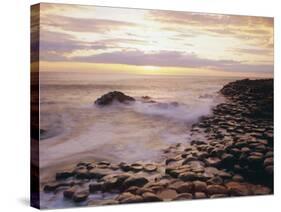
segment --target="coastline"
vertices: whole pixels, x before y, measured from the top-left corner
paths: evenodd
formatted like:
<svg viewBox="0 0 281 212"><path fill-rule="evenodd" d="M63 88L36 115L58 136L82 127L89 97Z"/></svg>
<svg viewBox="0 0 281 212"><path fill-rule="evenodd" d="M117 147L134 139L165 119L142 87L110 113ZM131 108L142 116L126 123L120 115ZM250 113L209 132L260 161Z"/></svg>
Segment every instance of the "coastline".
<svg viewBox="0 0 281 212"><path fill-rule="evenodd" d="M192 126L191 135L192 139L191 143L180 143L171 146L163 151L166 158L162 163L139 163L127 164L126 162L115 164L105 161L94 161L72 164L72 169L57 173L54 181L41 186L44 193L55 194L56 198L67 199L75 205L103 205L123 203L161 201L212 198L232 196L263 195L273 193L273 80L241 80L229 83L219 91L228 100L214 108L212 115L201 118L199 122ZM93 196L100 193L103 197L98 200Z"/></svg>

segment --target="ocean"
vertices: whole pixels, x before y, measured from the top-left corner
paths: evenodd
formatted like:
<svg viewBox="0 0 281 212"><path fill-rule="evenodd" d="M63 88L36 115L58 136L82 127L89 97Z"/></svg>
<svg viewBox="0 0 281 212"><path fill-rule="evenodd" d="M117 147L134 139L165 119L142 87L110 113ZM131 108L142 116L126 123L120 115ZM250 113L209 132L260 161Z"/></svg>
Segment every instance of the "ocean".
<svg viewBox="0 0 281 212"><path fill-rule="evenodd" d="M46 131L41 135L40 146L40 161L41 181L46 180L62 167L82 161L93 160L108 160L116 163L124 161L129 162L143 161L148 162L160 162L163 158L163 150L172 144L189 142L191 125L197 121L200 117L211 114L212 107L226 100L217 92L227 83L242 78L226 77L192 76L130 75L126 74L117 75L111 74L40 72L40 128ZM127 95L134 97L137 101L131 104L125 105L115 103L110 106L100 108L93 103L96 99L106 93L115 90L123 92ZM157 103L145 103L141 100L143 96L148 96Z"/></svg>

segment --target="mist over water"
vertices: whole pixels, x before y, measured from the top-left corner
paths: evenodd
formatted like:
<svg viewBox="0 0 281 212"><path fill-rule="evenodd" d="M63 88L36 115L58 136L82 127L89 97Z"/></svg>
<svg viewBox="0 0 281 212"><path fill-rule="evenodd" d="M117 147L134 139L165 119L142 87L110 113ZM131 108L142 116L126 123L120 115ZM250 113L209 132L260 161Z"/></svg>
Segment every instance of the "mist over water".
<svg viewBox="0 0 281 212"><path fill-rule="evenodd" d="M47 131L41 136L40 147L40 166L43 178L57 167L84 160L101 159L118 162L124 161L128 162L143 161L161 161L163 149L173 143L188 142L189 136L189 127L202 116L210 114L212 107L223 101L218 92L224 84L225 84L238 78L179 76L131 76L127 75L115 77L110 75L98 75L87 73L44 73L40 74L40 127ZM118 90L137 99L136 102L128 105L114 104L110 106L101 108L94 105L94 101L102 95L113 90ZM148 96L158 103L145 103L141 100L141 96Z"/></svg>

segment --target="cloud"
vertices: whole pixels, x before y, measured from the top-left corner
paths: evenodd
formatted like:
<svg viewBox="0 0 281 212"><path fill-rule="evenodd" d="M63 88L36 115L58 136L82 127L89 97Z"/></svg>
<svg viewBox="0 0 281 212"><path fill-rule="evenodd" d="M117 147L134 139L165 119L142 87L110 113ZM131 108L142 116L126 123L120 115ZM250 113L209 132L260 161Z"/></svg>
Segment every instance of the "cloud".
<svg viewBox="0 0 281 212"><path fill-rule="evenodd" d="M236 53L241 53L255 55L273 55L273 51L270 49L264 48L260 49L262 48L231 48L229 51Z"/></svg>
<svg viewBox="0 0 281 212"><path fill-rule="evenodd" d="M197 30L190 35L194 36L199 35L206 34L214 36L230 37L234 37L249 43L266 47L270 47L273 41L273 18L265 17L246 16L232 15L208 14L200 13L184 12L176 11L170 11L152 10L147 17L150 20L156 21L162 25L162 29L172 31L179 32L179 28L183 30L190 27Z"/></svg>
<svg viewBox="0 0 281 212"><path fill-rule="evenodd" d="M212 14L204 13L195 13L191 12L173 11L151 10L149 14L149 18L160 22L167 23L190 25L195 25L219 27L231 26L242 27L240 26L255 27L259 26L266 27L273 27L273 19L268 17L243 16L235 15Z"/></svg>
<svg viewBox="0 0 281 212"><path fill-rule="evenodd" d="M96 55L79 57L73 57L70 59L64 59L66 60L79 62L96 63L124 64L130 65L149 66L175 67L196 68L202 68L218 70L229 71L243 71L248 72L252 71L257 72L273 72L273 65L261 64L247 64L245 60L241 62L230 60L214 60L201 58L194 54L189 54L181 52L173 51L163 51L148 53L144 53L140 51L115 51L117 52L105 53L100 54Z"/></svg>
<svg viewBox="0 0 281 212"><path fill-rule="evenodd" d="M99 33L103 33L117 29L124 27L132 27L136 25L133 23L123 21L109 20L105 19L85 18L76 18L57 15L49 15L47 16L43 16L42 19L41 24L46 27L46 26L59 28L62 30L74 32L84 32Z"/></svg>
<svg viewBox="0 0 281 212"><path fill-rule="evenodd" d="M70 54L73 52L81 50L99 50L104 51L109 50L121 50L123 45L134 44L138 44L140 45L148 43L146 40L138 39L115 38L109 39L105 39L89 42L77 39L76 37L68 33L56 32L45 30L41 30L40 37L40 53L41 59L45 60L49 60L56 61L63 60L66 58L62 55ZM38 39L32 42L34 47L37 47L39 43Z"/></svg>

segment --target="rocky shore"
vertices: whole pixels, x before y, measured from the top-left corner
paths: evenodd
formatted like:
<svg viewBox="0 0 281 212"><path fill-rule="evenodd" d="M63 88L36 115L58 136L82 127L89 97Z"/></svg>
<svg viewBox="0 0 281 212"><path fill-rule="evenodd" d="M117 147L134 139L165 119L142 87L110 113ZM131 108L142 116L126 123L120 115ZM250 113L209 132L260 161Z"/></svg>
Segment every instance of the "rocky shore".
<svg viewBox="0 0 281 212"><path fill-rule="evenodd" d="M117 164L106 161L95 161L81 162L73 166L72 170L65 170L56 174L54 181L43 185L43 192L50 193L65 201L69 201L77 205L103 205L129 203L197 199L255 195L273 194L273 80L250 80L246 79L230 83L223 87L220 92L226 99L225 103L217 105L210 116L202 117L199 122L193 125L191 131L192 141L173 145L162 151L166 159L161 163L147 163L139 162L131 164L124 162ZM111 94L97 100L95 104L104 105L116 100ZM136 101L121 93L117 93L119 98L123 101ZM103 198L96 198L97 194Z"/></svg>

